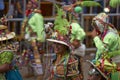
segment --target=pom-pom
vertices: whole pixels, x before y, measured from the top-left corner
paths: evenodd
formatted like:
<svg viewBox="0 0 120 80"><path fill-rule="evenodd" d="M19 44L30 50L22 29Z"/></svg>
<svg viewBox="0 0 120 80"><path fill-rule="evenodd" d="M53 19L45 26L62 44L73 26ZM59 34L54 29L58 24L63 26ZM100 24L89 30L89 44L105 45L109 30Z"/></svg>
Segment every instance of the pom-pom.
<svg viewBox="0 0 120 80"><path fill-rule="evenodd" d="M80 13L82 10L83 9L79 6L76 6L74 9L74 10L76 13Z"/></svg>

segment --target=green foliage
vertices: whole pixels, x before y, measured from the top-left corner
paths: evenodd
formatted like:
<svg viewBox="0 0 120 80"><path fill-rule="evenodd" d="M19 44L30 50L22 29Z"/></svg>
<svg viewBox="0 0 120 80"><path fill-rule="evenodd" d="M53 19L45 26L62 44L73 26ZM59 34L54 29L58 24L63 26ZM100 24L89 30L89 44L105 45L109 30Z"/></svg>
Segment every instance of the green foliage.
<svg viewBox="0 0 120 80"><path fill-rule="evenodd" d="M57 9L57 17L63 17L61 16L65 14L66 13L62 10L64 9L59 8L59 6L55 4L55 5Z"/></svg>
<svg viewBox="0 0 120 80"><path fill-rule="evenodd" d="M67 20L64 16L65 16L65 11L64 13L63 9L59 8L56 4L57 11L57 15L55 20L54 23L55 27L54 25L54 30L60 31L58 32L62 35L66 35L68 32L67 27L69 26L69 22Z"/></svg>
<svg viewBox="0 0 120 80"><path fill-rule="evenodd" d="M110 0L109 5L114 8L118 6L116 5L120 5L120 0Z"/></svg>
<svg viewBox="0 0 120 80"><path fill-rule="evenodd" d="M86 6L87 7L98 6L102 7L101 6L98 2L92 1L82 1L80 5L83 7Z"/></svg>

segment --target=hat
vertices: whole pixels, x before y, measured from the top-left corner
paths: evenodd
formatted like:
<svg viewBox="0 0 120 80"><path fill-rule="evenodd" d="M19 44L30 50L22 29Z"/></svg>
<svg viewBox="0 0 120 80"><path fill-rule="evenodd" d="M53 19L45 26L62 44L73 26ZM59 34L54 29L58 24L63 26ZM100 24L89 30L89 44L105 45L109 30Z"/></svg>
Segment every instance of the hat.
<svg viewBox="0 0 120 80"><path fill-rule="evenodd" d="M8 33L10 34L6 34L2 36L1 34L0 41L8 40L11 39L15 37L15 33L13 32Z"/></svg>
<svg viewBox="0 0 120 80"><path fill-rule="evenodd" d="M0 25L0 30L7 29L7 26L3 25Z"/></svg>
<svg viewBox="0 0 120 80"><path fill-rule="evenodd" d="M10 32L8 30L7 26L4 25L0 25L0 41L8 40L14 38L15 37L15 32ZM9 33L8 32L9 32Z"/></svg>
<svg viewBox="0 0 120 80"><path fill-rule="evenodd" d="M109 19L107 14L105 13L99 13L98 15L93 18L93 20L101 22L100 21L106 22L104 23L108 23Z"/></svg>
<svg viewBox="0 0 120 80"><path fill-rule="evenodd" d="M59 34L57 34L57 36L53 39L48 39L46 40L52 42L62 44L70 48L69 42L69 38L67 36L63 36Z"/></svg>
<svg viewBox="0 0 120 80"><path fill-rule="evenodd" d="M101 32L105 31L104 30L105 24L108 23L109 23L109 18L107 14L105 13L99 13L98 15L93 18L92 23L93 25L95 23L98 28L100 31Z"/></svg>
<svg viewBox="0 0 120 80"><path fill-rule="evenodd" d="M84 39L86 34L85 33L83 29L77 22L73 22L72 24L71 22L71 38L70 42L71 42L75 39L82 41L84 40L82 39Z"/></svg>
<svg viewBox="0 0 120 80"><path fill-rule="evenodd" d="M52 39L47 39L47 41L48 41L56 43L62 44L68 47L70 46L66 43L66 42L58 40Z"/></svg>

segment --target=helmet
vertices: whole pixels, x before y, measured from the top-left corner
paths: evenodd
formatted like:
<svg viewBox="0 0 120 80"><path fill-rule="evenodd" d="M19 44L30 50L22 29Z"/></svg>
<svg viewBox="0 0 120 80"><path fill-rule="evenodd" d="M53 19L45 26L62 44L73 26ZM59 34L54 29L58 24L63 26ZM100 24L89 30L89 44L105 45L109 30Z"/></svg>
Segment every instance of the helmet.
<svg viewBox="0 0 120 80"><path fill-rule="evenodd" d="M105 25L109 22L109 18L107 14L105 13L99 13L98 15L93 18L92 23L94 27L98 27L96 28L101 32L103 32L105 27L107 26Z"/></svg>

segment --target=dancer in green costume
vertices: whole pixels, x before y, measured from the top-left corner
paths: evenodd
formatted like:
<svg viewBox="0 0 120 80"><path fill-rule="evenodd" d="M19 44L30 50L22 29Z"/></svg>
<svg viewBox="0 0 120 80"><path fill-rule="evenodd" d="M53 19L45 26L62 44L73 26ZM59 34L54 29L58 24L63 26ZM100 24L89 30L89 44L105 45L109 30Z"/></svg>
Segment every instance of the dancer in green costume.
<svg viewBox="0 0 120 80"><path fill-rule="evenodd" d="M43 16L41 14L40 10L35 9L33 13L32 12L31 17L28 21L28 26L26 28L26 33L29 35L25 37L29 38L27 39L29 40L36 39L41 42L44 42L45 40L45 36L44 27ZM34 33L35 33L35 34L34 35ZM33 34L33 35L32 36L32 34Z"/></svg>
<svg viewBox="0 0 120 80"><path fill-rule="evenodd" d="M25 25L23 22L22 30L23 34L22 35L26 34L25 35L25 40L31 44L33 50L34 56L35 60L34 58L36 64L39 66L42 66L40 57L40 55L41 57L40 52L38 48L42 48L44 46L42 46L45 41L45 35L44 22L43 17L41 13L41 10L35 9L34 10L32 13L32 15L31 13L25 21ZM37 78L38 80L41 79L41 75L40 77L39 75L43 74L43 71L42 73L38 73L38 76ZM40 68L39 68L39 69L43 70ZM25 34L24 32L25 30Z"/></svg>
<svg viewBox="0 0 120 80"><path fill-rule="evenodd" d="M96 55L94 60L92 61L97 65L99 61L103 59L104 61L104 66L103 64L105 71L106 69L109 73L109 67L106 65L109 64L109 61L105 61L108 60L112 60L111 65L110 63L111 68L111 72L112 71L110 75L111 75L111 80L120 80L120 78L116 75L119 75L119 71L117 71L117 67L115 66L118 66L114 64L117 63L115 64L119 64L120 62L120 38L118 33L114 26L110 23L109 24L109 19L108 15L104 13L101 13L99 14L93 18L92 23L92 24L94 28L93 32L91 34L93 38L93 40L97 49ZM114 61L115 63L113 63Z"/></svg>

